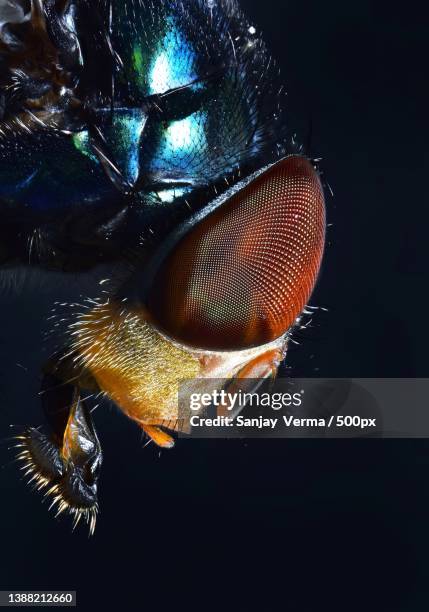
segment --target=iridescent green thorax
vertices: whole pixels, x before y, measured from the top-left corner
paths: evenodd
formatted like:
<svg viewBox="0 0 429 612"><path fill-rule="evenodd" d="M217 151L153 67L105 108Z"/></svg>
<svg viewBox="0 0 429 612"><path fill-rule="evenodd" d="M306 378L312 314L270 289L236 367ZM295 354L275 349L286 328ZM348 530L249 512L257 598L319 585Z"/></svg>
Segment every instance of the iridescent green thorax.
<svg viewBox="0 0 429 612"><path fill-rule="evenodd" d="M63 103L57 111L59 130L46 123L46 111L37 116L29 131L17 123L3 135L0 122L0 196L12 206L24 207L36 214L62 212L97 206L126 196L136 209L165 204L178 208L183 205L183 198L212 185L226 185L230 178L256 166L274 137L269 127L274 120L273 106L265 105L270 72L265 48L231 0L218 0L210 4L203 0L114 0L110 3L94 3L92 9L76 0L66 17L78 66L71 89L61 93Z"/></svg>

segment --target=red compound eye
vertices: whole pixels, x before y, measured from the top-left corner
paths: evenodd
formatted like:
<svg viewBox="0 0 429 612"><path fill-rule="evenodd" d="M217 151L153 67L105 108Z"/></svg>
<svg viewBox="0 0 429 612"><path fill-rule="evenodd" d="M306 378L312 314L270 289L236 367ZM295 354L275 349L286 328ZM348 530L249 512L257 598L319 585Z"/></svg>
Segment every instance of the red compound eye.
<svg viewBox="0 0 429 612"><path fill-rule="evenodd" d="M325 231L325 211L323 190L318 176L310 162L298 156L290 156L270 167L202 220L179 241L161 265L149 296L148 307L157 325L169 336L189 346L204 349L237 350L265 344L283 335L303 309L313 289L318 273L323 252Z"/></svg>

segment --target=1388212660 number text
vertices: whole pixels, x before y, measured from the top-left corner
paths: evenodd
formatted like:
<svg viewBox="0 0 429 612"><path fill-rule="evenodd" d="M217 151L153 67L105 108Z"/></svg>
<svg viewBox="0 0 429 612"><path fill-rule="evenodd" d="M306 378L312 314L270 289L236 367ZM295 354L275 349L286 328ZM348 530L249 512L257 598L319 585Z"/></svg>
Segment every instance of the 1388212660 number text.
<svg viewBox="0 0 429 612"><path fill-rule="evenodd" d="M21 591L0 591L0 607L24 607L28 606L47 607L76 607L76 591Z"/></svg>

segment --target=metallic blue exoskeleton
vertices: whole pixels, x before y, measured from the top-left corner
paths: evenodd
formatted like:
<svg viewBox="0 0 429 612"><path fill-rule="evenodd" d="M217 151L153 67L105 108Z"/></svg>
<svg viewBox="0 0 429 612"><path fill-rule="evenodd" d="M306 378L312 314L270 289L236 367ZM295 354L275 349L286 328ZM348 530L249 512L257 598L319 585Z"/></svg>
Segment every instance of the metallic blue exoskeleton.
<svg viewBox="0 0 429 612"><path fill-rule="evenodd" d="M261 166L277 156L282 139L276 72L263 43L232 0L31 0L2 0L0 7L0 193L1 261L21 259L42 265L64 269L90 267L101 258L116 257L121 249L135 245L148 232L156 235L207 199L200 194L207 188L225 189L228 182Z"/></svg>

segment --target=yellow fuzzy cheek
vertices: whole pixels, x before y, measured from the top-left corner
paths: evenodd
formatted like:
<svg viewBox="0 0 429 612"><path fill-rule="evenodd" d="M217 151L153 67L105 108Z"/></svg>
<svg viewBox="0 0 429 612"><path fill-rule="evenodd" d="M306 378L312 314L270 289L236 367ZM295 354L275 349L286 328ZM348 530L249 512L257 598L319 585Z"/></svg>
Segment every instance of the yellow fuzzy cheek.
<svg viewBox="0 0 429 612"><path fill-rule="evenodd" d="M159 335L144 318L144 313L137 310L125 310L113 301L96 307L81 318L75 346L83 365L91 371L99 386L129 417L141 423L158 423L165 420L175 420L178 415L177 394L180 381L199 376L201 368L198 358L178 348Z"/></svg>

